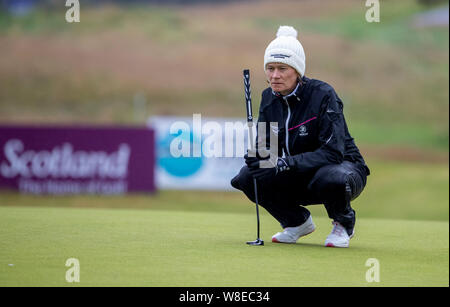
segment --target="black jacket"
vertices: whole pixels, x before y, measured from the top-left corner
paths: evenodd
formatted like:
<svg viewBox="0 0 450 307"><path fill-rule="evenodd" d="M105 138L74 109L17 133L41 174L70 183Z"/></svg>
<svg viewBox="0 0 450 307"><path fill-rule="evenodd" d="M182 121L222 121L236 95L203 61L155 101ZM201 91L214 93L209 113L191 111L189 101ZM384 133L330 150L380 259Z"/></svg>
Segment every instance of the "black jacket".
<svg viewBox="0 0 450 307"><path fill-rule="evenodd" d="M293 93L284 97L268 88L263 91L259 113L258 122L266 122L266 140L269 140L270 128L269 122L278 122L278 156L284 156L292 170L300 173L313 172L326 165L342 163L344 160L354 162L365 168L368 176L370 172L367 166L347 128L343 112L343 103L330 85L322 81L303 77L302 82ZM261 141L260 136L256 139Z"/></svg>

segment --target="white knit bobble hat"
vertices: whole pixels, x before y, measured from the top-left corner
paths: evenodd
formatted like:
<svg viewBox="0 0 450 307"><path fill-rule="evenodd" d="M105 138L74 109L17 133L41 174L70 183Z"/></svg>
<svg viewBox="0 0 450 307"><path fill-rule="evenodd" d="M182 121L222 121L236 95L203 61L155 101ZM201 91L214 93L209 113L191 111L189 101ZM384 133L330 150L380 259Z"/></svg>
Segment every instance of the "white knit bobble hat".
<svg viewBox="0 0 450 307"><path fill-rule="evenodd" d="M305 70L305 55L304 50L301 44L297 38L297 31L293 27L289 26L280 26L277 32L276 37L267 47L265 51L264 60L264 71L268 63L284 63L294 68L300 75L300 76L304 76Z"/></svg>

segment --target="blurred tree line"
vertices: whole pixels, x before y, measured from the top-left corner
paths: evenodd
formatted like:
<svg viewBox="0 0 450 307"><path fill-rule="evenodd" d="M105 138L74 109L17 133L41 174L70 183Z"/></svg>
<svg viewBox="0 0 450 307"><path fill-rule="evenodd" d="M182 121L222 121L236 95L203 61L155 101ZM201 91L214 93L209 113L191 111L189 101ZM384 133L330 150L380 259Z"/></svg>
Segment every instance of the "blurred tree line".
<svg viewBox="0 0 450 307"><path fill-rule="evenodd" d="M164 5L171 4L178 4L187 5L201 3L218 3L235 2L238 0L79 0L80 5L98 6L99 5L113 3L120 5L149 4ZM65 8L66 0L0 0L0 9L9 11L26 10L30 10L36 7L41 7L51 9L60 9Z"/></svg>
<svg viewBox="0 0 450 307"><path fill-rule="evenodd" d="M47 9L65 9L66 0L0 0L0 10L6 11L12 13L25 14L33 10L34 8L39 7ZM240 0L79 0L80 5L85 6L85 5L94 6L113 3L120 5L152 4L157 5L168 5L172 4L183 5L189 5L203 3L220 3L235 2ZM443 3L448 3L448 0L416 0L421 4L425 6L432 6Z"/></svg>

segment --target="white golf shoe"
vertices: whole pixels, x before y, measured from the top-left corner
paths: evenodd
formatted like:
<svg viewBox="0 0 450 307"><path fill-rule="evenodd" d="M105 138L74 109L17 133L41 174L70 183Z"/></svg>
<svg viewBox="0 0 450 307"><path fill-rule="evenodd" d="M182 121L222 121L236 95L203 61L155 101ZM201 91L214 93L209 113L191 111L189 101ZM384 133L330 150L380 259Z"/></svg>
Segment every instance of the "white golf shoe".
<svg viewBox="0 0 450 307"><path fill-rule="evenodd" d="M296 242L300 237L305 236L311 233L315 230L315 226L312 220L312 219L311 215L302 225L294 227L286 227L283 232L279 232L276 234L272 236L272 242L277 243L296 243Z"/></svg>
<svg viewBox="0 0 450 307"><path fill-rule="evenodd" d="M350 245L349 244L350 239L354 236L354 232L349 236L346 230L340 223L334 221L332 222L333 228L331 232L328 236L325 241L325 246L328 247L337 247L346 248Z"/></svg>

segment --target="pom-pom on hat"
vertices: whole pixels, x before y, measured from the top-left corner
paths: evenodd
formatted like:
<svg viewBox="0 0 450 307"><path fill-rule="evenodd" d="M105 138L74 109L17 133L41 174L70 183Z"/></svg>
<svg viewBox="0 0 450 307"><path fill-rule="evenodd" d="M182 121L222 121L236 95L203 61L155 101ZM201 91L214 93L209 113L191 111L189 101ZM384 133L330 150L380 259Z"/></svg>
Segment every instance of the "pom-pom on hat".
<svg viewBox="0 0 450 307"><path fill-rule="evenodd" d="M303 77L305 72L305 55L304 50L301 44L297 38L297 30L290 26L280 26L277 32L276 37L267 47L265 51L264 60L264 71L268 63L284 63L292 67Z"/></svg>

